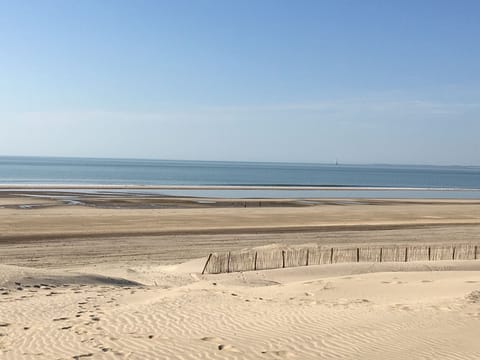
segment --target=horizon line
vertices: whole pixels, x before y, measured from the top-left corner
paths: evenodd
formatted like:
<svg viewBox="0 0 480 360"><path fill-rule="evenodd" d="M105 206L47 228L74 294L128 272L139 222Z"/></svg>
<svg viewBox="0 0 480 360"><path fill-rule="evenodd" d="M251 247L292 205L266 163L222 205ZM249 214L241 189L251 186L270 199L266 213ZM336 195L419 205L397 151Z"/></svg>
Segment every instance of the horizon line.
<svg viewBox="0 0 480 360"><path fill-rule="evenodd" d="M271 161L249 160L211 160L189 159L177 159L138 157L121 157L99 156L72 156L50 155L4 155L0 154L0 158L39 158L62 159L80 159L103 160L128 160L151 161L202 162L233 163L273 164L309 165L320 165L343 166L417 166L440 167L480 167L480 165L474 164L464 165L458 164L443 164L421 163L396 163L374 162L370 163L362 162L341 162L336 159L329 162L291 161Z"/></svg>

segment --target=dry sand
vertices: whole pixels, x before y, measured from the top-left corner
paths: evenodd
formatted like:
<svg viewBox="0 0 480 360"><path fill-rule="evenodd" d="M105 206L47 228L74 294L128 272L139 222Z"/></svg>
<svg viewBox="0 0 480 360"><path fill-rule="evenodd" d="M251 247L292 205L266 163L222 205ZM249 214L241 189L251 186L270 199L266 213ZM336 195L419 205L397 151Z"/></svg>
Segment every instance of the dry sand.
<svg viewBox="0 0 480 360"><path fill-rule="evenodd" d="M130 268L123 276L132 279L132 284L117 278L38 270L4 266L0 267L3 290L0 296L0 354L3 359L278 359L286 358L305 359L480 359L480 344L477 339L480 326L480 265L474 262L447 263L432 273L431 264L411 264L403 268L386 264L373 268L356 264L323 266L212 276L198 276L198 264L189 270L155 266ZM94 267L83 272L99 272ZM137 286L133 281L149 284Z"/></svg>
<svg viewBox="0 0 480 360"><path fill-rule="evenodd" d="M183 201L180 205L171 199L149 199L154 208L145 209L143 200L89 199L96 205L73 206L57 200L7 195L0 199L0 290L0 359L349 359L480 359L480 262L474 261L385 264L342 264L220 275L199 275L208 252L277 243L296 244L310 242L328 244L467 242L480 240L480 204L472 201L383 201L321 202L313 206L302 206L288 201L280 206L240 208L236 202L191 209L196 200ZM197 258L180 265L168 265Z"/></svg>

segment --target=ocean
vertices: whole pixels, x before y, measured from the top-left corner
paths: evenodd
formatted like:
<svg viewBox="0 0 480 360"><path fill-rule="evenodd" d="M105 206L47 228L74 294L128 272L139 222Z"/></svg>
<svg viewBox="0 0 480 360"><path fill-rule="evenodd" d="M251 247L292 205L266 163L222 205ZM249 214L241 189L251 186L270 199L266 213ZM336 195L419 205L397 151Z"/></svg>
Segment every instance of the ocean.
<svg viewBox="0 0 480 360"><path fill-rule="evenodd" d="M282 192L270 190L188 190L158 190L157 192L173 195L197 195L247 197L253 196L284 197L316 197L393 197L472 198L480 198L480 167L452 166L396 165L370 165L278 163L231 162L122 159L28 157L0 157L0 184L52 184L147 185L184 185L199 186L203 185L244 186L320 186L326 188L321 190L286 190ZM331 188L358 187L362 190L327 190Z"/></svg>

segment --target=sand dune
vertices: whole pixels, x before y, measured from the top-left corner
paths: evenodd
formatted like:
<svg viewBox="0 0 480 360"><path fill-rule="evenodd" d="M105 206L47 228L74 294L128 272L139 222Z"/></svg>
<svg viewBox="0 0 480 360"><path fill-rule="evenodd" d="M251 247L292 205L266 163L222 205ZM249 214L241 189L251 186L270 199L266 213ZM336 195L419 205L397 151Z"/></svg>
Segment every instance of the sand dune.
<svg viewBox="0 0 480 360"><path fill-rule="evenodd" d="M480 320L480 264L473 262L443 262L444 271L431 272L431 263L409 265L382 264L383 268L371 269L351 264L208 276L201 276L196 271L201 261L186 266L134 268L124 273L133 280L142 276L158 286L92 280L97 276L85 275L86 269L83 274L63 272L63 284L39 284L60 271L31 270L13 267L2 267L2 294L0 298L0 352L5 359L80 359L84 358L101 359L317 359L405 359L407 353L410 359L479 359L480 347L477 339ZM27 277L31 285L22 284ZM73 283L82 278L85 283Z"/></svg>

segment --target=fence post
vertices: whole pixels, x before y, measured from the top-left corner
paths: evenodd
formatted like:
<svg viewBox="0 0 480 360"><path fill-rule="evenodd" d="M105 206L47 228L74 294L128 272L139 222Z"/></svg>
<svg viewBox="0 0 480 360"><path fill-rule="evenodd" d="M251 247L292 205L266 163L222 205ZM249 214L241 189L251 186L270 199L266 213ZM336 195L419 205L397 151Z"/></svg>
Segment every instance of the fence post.
<svg viewBox="0 0 480 360"><path fill-rule="evenodd" d="M405 262L408 262L408 247L407 245L405 252Z"/></svg>
<svg viewBox="0 0 480 360"><path fill-rule="evenodd" d="M381 263L383 259L383 248L380 248L380 257L379 262Z"/></svg>
<svg viewBox="0 0 480 360"><path fill-rule="evenodd" d="M212 253L210 253L204 267L202 271L202 275L205 273L207 266L212 256Z"/></svg>
<svg viewBox="0 0 480 360"><path fill-rule="evenodd" d="M231 252L228 252L227 267L227 273L231 272L230 271L230 260Z"/></svg>

